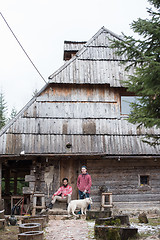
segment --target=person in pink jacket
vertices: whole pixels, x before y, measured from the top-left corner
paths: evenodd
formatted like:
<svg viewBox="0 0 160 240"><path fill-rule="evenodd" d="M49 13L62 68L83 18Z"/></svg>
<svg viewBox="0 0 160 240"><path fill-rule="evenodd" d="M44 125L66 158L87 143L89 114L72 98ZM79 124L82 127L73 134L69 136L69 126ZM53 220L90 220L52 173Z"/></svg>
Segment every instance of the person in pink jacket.
<svg viewBox="0 0 160 240"><path fill-rule="evenodd" d="M77 181L77 185L79 192L79 197L80 199L84 199L85 197L89 197L90 195L90 191L92 183L91 176L87 173L87 169L86 166L82 166L81 170L81 174L78 177ZM88 211L90 208L90 204L88 207Z"/></svg>

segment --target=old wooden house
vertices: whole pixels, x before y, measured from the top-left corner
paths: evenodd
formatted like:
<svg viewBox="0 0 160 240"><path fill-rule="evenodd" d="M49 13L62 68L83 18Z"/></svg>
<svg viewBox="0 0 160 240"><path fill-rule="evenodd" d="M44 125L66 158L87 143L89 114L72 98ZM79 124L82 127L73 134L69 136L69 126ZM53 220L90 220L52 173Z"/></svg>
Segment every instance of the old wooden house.
<svg viewBox="0 0 160 240"><path fill-rule="evenodd" d="M17 195L19 181L24 181L28 183L28 186L23 187L23 194L32 194L33 191L39 191L45 194L47 204L51 199L52 195L60 185L62 177L69 177L69 182L73 188L73 199L78 198L78 193L76 183L82 164L86 165L91 176L93 183L91 193L93 200L93 209L100 209L101 193L101 188L106 186L113 195L114 208L118 211L136 211L140 210L157 211L160 207L160 146L152 147L140 140L148 133L156 135L160 134L159 130L155 128L149 129L139 128L135 125L131 124L126 120L129 109L129 101L133 100L134 96L126 90L121 81L127 79L129 73L125 73L125 66L120 64L120 60L125 60L124 56L119 57L115 54L115 50L110 48L112 39L121 37L102 27L88 42L75 42L65 41L64 48L64 65L49 77L49 82L43 88L0 132L0 179L2 187L0 197L4 199L6 208L10 205L11 197Z"/></svg>

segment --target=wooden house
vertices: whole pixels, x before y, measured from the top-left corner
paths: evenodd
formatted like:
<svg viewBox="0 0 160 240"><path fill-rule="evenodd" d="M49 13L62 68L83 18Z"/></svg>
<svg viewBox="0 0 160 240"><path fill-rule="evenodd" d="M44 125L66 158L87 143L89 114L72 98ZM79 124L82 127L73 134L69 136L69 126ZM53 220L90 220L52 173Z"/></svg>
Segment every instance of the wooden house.
<svg viewBox="0 0 160 240"><path fill-rule="evenodd" d="M60 185L62 177L69 177L69 182L73 188L73 197L75 200L78 196L76 184L78 174L80 173L81 166L85 164L92 178L92 186L91 195L93 199L93 209L100 209L101 193L101 189L107 187L109 191L113 194L114 209L118 211L137 211L141 210L152 211L157 211L160 207L160 146L152 147L140 140L148 133L156 135L160 134L160 130L153 128L151 129L139 128L135 125L131 124L126 120L128 112L128 100L134 97L132 93L127 92L121 81L127 79L129 74L133 74L132 70L128 73L125 72L125 66L120 63L121 60L126 60L124 56L119 57L115 54L115 50L110 48L111 40L116 38L122 40L119 36L102 27L88 42L75 42L65 41L64 52L64 56L65 64L49 77L49 82L43 88L0 132L0 180L5 186L1 196L5 201L5 206L10 203L11 193L16 196L17 192L17 187L19 179L27 181L29 186L23 188L23 194L30 194L34 191L39 191L45 193L47 204L51 199L52 195ZM11 181L13 182L12 191L11 190Z"/></svg>

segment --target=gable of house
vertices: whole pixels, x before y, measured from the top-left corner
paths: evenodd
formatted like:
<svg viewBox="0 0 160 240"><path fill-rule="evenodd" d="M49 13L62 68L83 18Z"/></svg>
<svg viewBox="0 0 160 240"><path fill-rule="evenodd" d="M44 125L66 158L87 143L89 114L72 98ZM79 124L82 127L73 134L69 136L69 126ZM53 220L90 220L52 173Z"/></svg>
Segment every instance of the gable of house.
<svg viewBox="0 0 160 240"><path fill-rule="evenodd" d="M23 150L27 155L40 154L79 154L88 155L92 154L117 155L155 155L159 154L159 146L153 148L140 140L146 133L159 134L159 130L153 128L149 130L142 128L140 130L134 125L127 122L121 114L121 95L127 92L122 85L121 80L126 80L128 77L125 71L126 66L121 64L121 60L125 60L124 56L119 57L115 54L115 50L110 48L111 40L119 37L103 27L77 52L75 56L68 61L59 69L49 77L49 84L43 88L10 123L1 130L1 139L0 154L5 155L19 155ZM69 142L70 148L66 147ZM130 73L134 73L131 68Z"/></svg>

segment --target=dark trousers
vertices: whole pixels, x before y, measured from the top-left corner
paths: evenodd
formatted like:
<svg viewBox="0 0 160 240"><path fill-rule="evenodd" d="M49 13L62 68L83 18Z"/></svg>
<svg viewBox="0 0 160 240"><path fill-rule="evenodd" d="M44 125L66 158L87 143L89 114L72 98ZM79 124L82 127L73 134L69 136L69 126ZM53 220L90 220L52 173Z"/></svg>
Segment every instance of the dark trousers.
<svg viewBox="0 0 160 240"><path fill-rule="evenodd" d="M79 197L80 199L89 198L89 193L87 191L85 194L81 191L79 189ZM87 208L89 210L91 208L90 203Z"/></svg>

